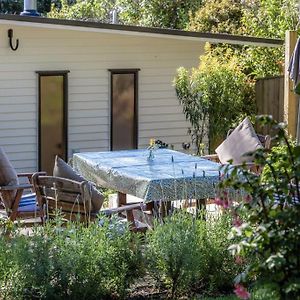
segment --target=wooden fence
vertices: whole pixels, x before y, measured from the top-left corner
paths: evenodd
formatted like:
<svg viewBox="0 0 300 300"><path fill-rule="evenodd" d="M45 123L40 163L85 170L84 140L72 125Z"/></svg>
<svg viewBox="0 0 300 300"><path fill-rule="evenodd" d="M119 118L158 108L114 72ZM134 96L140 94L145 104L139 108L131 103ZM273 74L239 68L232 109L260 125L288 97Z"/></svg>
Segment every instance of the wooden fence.
<svg viewBox="0 0 300 300"><path fill-rule="evenodd" d="M266 78L258 79L255 86L256 94L257 114L265 114L272 115L274 119L280 122L284 121L284 76L279 76L277 77L270 77Z"/></svg>

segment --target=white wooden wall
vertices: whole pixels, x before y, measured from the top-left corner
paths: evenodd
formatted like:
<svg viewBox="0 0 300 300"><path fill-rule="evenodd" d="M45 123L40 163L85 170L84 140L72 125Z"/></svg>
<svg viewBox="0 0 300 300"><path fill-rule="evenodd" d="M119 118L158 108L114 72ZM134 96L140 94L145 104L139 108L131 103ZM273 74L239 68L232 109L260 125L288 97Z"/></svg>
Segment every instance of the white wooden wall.
<svg viewBox="0 0 300 300"><path fill-rule="evenodd" d="M175 149L181 149L181 143L191 140L187 135L188 124L185 120L181 107L178 103L172 83L178 67L196 67L199 62L199 57L203 52L204 45L200 42L148 37L126 36L118 34L114 34L91 32L83 32L61 29L51 29L4 25L0 25L0 145L4 148L15 167L20 171L33 171L37 169L37 161L38 145L37 136L38 120L37 116L38 100L38 79L36 71L60 70L70 70L69 77L69 155L74 151L104 151L109 150L110 140L110 76L108 69L119 68L140 68L139 77L139 124L139 148L146 147L150 138L158 138L168 143L175 145ZM7 31L10 27L14 29L14 38L19 38L20 44L18 51L11 51L8 45Z"/></svg>

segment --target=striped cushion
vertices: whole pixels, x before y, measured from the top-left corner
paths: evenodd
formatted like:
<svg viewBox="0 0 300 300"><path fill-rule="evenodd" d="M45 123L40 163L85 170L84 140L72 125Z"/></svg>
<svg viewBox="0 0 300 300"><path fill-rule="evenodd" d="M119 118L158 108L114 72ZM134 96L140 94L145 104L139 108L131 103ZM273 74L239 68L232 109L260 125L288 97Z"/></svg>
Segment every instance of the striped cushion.
<svg viewBox="0 0 300 300"><path fill-rule="evenodd" d="M18 212L31 212L38 211L39 209L36 203L36 198L35 194L30 194L22 196L22 197L19 204Z"/></svg>

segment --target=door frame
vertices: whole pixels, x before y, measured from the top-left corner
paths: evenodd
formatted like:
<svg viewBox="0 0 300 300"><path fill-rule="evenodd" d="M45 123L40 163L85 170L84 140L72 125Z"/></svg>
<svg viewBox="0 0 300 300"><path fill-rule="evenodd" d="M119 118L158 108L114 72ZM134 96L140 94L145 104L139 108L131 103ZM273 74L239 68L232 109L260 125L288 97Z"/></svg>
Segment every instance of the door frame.
<svg viewBox="0 0 300 300"><path fill-rule="evenodd" d="M135 136L134 145L135 149L139 148L138 147L138 75L140 70L141 69L138 68L134 69L107 69L110 73L110 151L112 151L113 147L113 137L112 139L113 131L113 103L112 99L113 93L113 75L116 74L134 74L134 138Z"/></svg>
<svg viewBox="0 0 300 300"><path fill-rule="evenodd" d="M56 71L36 71L36 74L38 74L38 170L42 171L41 170L41 77L44 76L63 76L63 129L63 133L65 152L65 157L62 158L66 161L67 161L68 155L68 76L69 70L60 70Z"/></svg>

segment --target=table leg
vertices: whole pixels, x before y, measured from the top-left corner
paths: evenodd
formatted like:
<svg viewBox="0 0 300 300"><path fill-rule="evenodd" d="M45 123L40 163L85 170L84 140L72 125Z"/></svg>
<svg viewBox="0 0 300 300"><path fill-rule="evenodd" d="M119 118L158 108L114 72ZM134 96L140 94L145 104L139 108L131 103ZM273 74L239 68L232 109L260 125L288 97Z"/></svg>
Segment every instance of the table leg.
<svg viewBox="0 0 300 300"><path fill-rule="evenodd" d="M118 207L122 207L120 206L125 205L127 204L127 195L123 193L119 192L118 193Z"/></svg>
<svg viewBox="0 0 300 300"><path fill-rule="evenodd" d="M130 225L129 226L132 231L136 231L137 229L135 222L134 215L132 210L128 210L127 212L126 210L126 215L127 221L128 221ZM127 195L123 193L119 192L118 193L118 207L125 206L127 203Z"/></svg>
<svg viewBox="0 0 300 300"><path fill-rule="evenodd" d="M164 218L164 217L168 216L169 213L171 208L171 202L169 201L160 201L159 212L160 217Z"/></svg>

